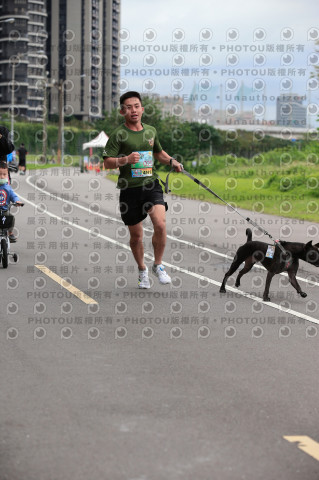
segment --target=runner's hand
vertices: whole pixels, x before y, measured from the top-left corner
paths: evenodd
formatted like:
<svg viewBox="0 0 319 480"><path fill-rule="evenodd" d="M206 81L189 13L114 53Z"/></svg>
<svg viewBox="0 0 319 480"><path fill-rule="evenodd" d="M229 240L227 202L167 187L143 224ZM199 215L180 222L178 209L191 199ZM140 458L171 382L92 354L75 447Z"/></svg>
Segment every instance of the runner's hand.
<svg viewBox="0 0 319 480"><path fill-rule="evenodd" d="M183 165L176 160L174 159L172 159L172 167L173 167L175 172L179 173L182 172L183 168Z"/></svg>
<svg viewBox="0 0 319 480"><path fill-rule="evenodd" d="M133 152L127 157L128 159L128 163L131 164L135 164L139 162L140 158L140 154L137 152Z"/></svg>

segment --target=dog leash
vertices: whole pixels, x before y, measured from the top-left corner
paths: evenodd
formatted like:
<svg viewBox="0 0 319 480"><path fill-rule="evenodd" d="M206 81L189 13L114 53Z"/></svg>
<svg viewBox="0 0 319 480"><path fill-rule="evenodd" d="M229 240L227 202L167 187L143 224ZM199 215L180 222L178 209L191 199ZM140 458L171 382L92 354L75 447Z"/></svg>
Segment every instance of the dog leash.
<svg viewBox="0 0 319 480"><path fill-rule="evenodd" d="M254 221L248 217L246 217L239 212L236 208L223 199L216 193L195 177L183 168L182 173L188 177L197 184L213 195L220 200L249 223L254 227L267 236L274 242L275 246L277 245L281 251L285 256L289 256L287 252L281 244L280 238L277 240L272 237L272 235L260 226ZM168 187L169 175L174 171L173 167L168 174L166 178L165 182L166 183L162 182L165 187L165 192L166 194L170 192L169 185Z"/></svg>

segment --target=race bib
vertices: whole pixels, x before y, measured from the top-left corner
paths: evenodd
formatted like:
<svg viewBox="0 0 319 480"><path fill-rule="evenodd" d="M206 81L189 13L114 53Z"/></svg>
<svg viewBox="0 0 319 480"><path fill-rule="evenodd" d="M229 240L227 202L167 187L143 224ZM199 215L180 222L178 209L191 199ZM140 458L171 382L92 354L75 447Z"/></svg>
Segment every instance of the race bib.
<svg viewBox="0 0 319 480"><path fill-rule="evenodd" d="M152 151L139 151L140 159L137 163L133 165L132 163L131 167L132 177L143 177L152 176L153 160L153 156Z"/></svg>
<svg viewBox="0 0 319 480"><path fill-rule="evenodd" d="M275 246L268 245L267 252L266 251L266 256L267 258L271 258L271 260L274 256L275 248Z"/></svg>

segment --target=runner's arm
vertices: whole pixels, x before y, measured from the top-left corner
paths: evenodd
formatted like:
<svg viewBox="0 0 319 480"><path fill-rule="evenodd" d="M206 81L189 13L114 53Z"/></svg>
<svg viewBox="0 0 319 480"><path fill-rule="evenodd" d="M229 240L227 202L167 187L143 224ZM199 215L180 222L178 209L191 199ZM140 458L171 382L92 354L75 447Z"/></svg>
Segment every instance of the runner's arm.
<svg viewBox="0 0 319 480"><path fill-rule="evenodd" d="M170 163L176 172L181 172L183 169L183 167L181 163L180 163L175 159L171 157L163 150L159 151L161 152L154 152L153 154L156 160L165 165L170 165ZM172 159L172 163L171 161Z"/></svg>
<svg viewBox="0 0 319 480"><path fill-rule="evenodd" d="M140 156L138 152L132 152L131 154L127 156L115 157L103 157L104 163L104 167L107 169L113 169L118 168L127 164L134 164L138 162L140 158Z"/></svg>

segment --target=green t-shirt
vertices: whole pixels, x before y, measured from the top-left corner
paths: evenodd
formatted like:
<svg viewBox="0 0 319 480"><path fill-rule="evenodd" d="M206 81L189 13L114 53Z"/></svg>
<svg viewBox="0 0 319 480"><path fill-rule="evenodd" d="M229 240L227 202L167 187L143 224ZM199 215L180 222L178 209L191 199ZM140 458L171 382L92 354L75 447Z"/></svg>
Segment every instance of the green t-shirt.
<svg viewBox="0 0 319 480"><path fill-rule="evenodd" d="M134 165L128 164L119 167L120 173L117 185L117 188L125 188L138 187L154 181L158 176L155 169L153 152L158 153L163 150L158 138L156 129L152 126L142 124L144 130L138 131L131 130L124 125L117 127L110 136L103 153L103 158L108 157L115 157L127 156L134 152L139 152L141 161Z"/></svg>

